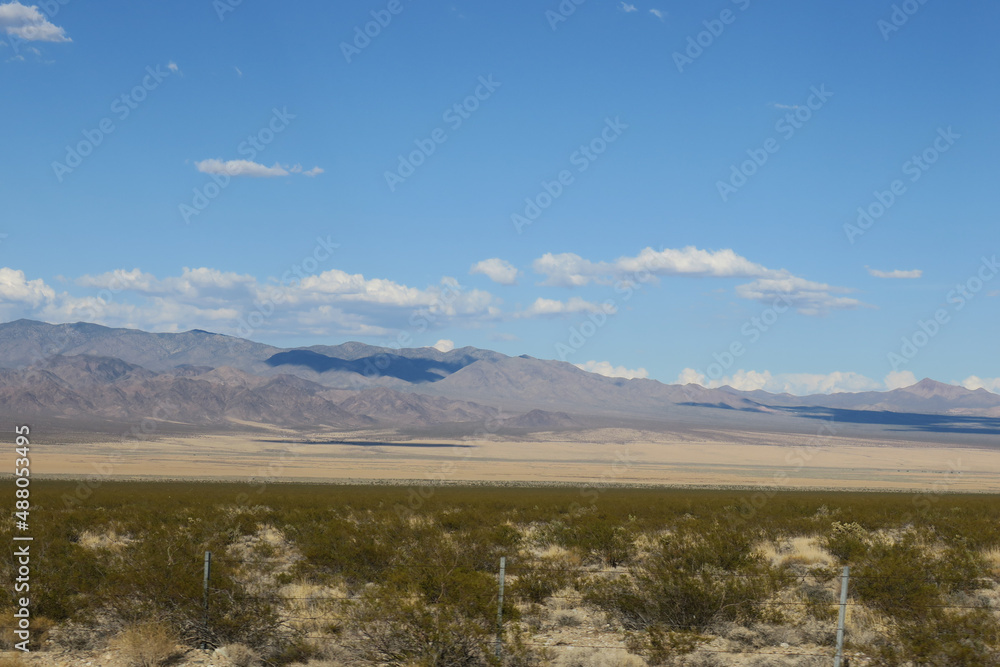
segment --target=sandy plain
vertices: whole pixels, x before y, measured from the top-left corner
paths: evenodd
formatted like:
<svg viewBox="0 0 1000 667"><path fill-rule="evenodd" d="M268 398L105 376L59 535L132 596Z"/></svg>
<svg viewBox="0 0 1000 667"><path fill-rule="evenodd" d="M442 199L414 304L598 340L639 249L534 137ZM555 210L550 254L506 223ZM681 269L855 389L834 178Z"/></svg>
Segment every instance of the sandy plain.
<svg viewBox="0 0 1000 667"><path fill-rule="evenodd" d="M794 489L860 489L1000 492L1000 448L838 436L706 430L666 433L607 427L587 431L536 433L520 438L411 438L392 432L314 433L307 436L282 430L109 441L51 441L34 447L33 472L36 476L124 478L175 478L235 481L433 483L549 483L579 486L608 484L621 485L759 487Z"/></svg>

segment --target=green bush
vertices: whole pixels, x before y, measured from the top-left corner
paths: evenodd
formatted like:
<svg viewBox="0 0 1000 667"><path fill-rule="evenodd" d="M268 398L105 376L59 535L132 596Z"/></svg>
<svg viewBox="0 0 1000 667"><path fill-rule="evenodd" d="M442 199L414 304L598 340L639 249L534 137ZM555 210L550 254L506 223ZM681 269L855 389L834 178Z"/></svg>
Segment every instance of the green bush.
<svg viewBox="0 0 1000 667"><path fill-rule="evenodd" d="M488 665L492 632L486 624L469 619L447 605L431 605L419 600L403 600L370 593L354 610L353 621L361 638L357 649L363 659L392 667L419 665L423 667L478 667Z"/></svg>
<svg viewBox="0 0 1000 667"><path fill-rule="evenodd" d="M771 570L754 551L750 535L738 535L724 528L706 534L686 530L662 539L658 550L643 562L631 568L627 576L593 579L585 598L613 615L628 630L644 630L652 626L670 630L703 631L714 623L722 621L753 621L765 615L763 602L779 587L782 580L779 573Z"/></svg>

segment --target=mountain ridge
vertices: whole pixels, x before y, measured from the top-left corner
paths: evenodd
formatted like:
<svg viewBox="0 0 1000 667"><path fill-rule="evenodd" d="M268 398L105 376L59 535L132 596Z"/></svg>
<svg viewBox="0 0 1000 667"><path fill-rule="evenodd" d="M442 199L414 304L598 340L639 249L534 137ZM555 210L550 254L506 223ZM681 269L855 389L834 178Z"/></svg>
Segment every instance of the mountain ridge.
<svg viewBox="0 0 1000 667"><path fill-rule="evenodd" d="M500 409L511 415L507 420L511 428L572 428L594 418L648 420L664 423L722 418L723 412L762 419L779 415L838 414L863 422L880 413L1000 419L1000 396L982 389L971 390L925 378L911 386L885 391L800 395L662 383L651 379L612 378L582 370L570 363L465 347L444 352L430 347L394 349L353 342L286 349L198 329L179 333L156 333L84 323L54 325L30 320L0 323L0 408L1 412L66 416L95 415L110 419L136 419L164 402L176 407L163 417L189 423L221 424L229 420L254 421L297 427L360 428L383 426L416 426L483 421Z"/></svg>

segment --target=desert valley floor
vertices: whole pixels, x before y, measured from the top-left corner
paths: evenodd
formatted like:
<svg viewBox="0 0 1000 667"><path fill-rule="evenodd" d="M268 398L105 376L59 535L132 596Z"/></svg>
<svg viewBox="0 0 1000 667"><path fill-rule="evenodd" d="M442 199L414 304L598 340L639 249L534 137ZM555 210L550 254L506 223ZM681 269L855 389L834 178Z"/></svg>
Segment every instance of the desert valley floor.
<svg viewBox="0 0 1000 667"><path fill-rule="evenodd" d="M712 430L666 433L628 429L608 428L571 433L534 433L521 438L456 438L406 437L389 431L302 435L287 431L171 436L131 440L63 439L38 446L33 471L42 476L76 476L227 479L232 480L267 479L274 481L424 481L439 483L470 481L584 484L626 484L805 488L1000 492L1000 450L978 445L783 433L738 433Z"/></svg>

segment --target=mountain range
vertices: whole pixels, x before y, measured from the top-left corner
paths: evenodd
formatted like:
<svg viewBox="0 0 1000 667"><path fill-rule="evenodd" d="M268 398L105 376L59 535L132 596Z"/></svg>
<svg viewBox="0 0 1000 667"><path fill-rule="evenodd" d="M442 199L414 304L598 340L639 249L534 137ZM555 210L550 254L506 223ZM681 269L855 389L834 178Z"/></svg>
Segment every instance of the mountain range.
<svg viewBox="0 0 1000 667"><path fill-rule="evenodd" d="M211 428L262 425L301 429L411 428L493 422L510 432L565 430L613 424L645 427L694 425L761 430L808 430L816 418L916 432L985 435L1000 433L1000 396L982 389L971 390L926 379L911 386L889 391L798 396L693 385L668 385L654 380L613 378L586 372L571 364L468 347L442 352L433 348L391 349L354 342L287 349L200 330L177 333L155 333L83 323L54 325L26 319L0 324L0 419L37 417L122 424L150 418L164 423Z"/></svg>

